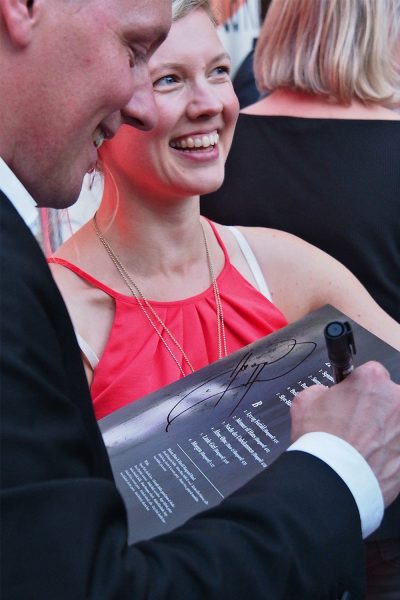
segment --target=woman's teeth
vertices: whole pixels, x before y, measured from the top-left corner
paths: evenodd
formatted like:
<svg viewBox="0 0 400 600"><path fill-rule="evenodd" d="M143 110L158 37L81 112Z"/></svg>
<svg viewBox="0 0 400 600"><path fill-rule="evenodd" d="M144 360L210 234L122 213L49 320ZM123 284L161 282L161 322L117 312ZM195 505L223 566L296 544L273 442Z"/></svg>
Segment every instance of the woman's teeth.
<svg viewBox="0 0 400 600"><path fill-rule="evenodd" d="M188 137L184 139L170 141L170 145L172 147L178 149L208 148L209 146L213 146L218 143L219 136L218 132L213 134L205 135L197 137Z"/></svg>

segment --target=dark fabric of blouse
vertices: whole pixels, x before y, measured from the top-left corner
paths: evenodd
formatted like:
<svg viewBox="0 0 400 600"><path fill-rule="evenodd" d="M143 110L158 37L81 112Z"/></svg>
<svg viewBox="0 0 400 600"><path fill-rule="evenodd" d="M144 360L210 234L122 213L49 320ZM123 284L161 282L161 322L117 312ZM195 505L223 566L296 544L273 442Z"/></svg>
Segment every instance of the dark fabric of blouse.
<svg viewBox="0 0 400 600"><path fill-rule="evenodd" d="M318 119L240 114L231 151L227 161L225 182L219 191L202 198L200 211L213 220L225 224L271 227L291 232L324 250L346 265L358 278L382 307L400 322L400 121Z"/></svg>

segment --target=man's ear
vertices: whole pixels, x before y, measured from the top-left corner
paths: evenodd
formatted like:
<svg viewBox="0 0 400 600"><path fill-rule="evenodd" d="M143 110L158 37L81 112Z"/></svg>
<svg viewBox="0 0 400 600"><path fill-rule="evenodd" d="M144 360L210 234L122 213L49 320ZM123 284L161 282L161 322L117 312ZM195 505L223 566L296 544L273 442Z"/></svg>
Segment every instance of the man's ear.
<svg viewBox="0 0 400 600"><path fill-rule="evenodd" d="M13 45L19 47L24 47L28 45L32 36L32 31L38 16L38 5L42 4L40 0L0 0L0 12L10 39Z"/></svg>

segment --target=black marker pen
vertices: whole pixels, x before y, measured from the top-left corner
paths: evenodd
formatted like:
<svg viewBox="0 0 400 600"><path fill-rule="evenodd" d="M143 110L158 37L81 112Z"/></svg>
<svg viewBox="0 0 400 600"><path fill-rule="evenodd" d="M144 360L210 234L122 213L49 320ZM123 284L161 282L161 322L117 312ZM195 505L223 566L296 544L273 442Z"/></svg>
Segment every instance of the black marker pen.
<svg viewBox="0 0 400 600"><path fill-rule="evenodd" d="M334 321L327 324L324 330L324 334L327 348L328 356L331 363L335 383L338 383L353 371L354 367L352 357L356 352L353 333L349 322Z"/></svg>

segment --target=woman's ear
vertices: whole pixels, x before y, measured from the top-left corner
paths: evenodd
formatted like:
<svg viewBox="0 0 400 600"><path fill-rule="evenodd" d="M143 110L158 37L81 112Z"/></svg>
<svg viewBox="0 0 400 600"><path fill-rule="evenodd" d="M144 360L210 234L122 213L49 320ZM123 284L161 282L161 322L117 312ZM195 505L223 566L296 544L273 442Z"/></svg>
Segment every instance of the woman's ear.
<svg viewBox="0 0 400 600"><path fill-rule="evenodd" d="M0 13L10 40L13 45L20 48L27 46L31 40L33 28L37 20L38 10L41 0L0 0Z"/></svg>

